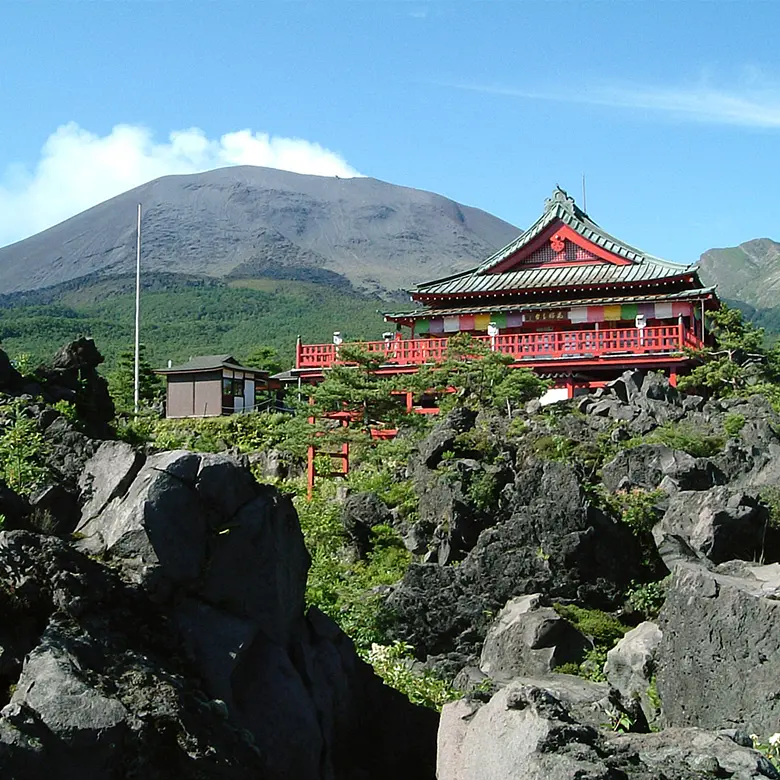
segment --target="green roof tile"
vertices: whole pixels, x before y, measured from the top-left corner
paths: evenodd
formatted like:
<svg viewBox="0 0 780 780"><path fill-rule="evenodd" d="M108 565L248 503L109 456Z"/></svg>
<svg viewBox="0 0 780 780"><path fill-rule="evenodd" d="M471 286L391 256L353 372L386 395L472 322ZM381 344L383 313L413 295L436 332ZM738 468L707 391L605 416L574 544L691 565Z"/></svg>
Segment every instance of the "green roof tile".
<svg viewBox="0 0 780 780"><path fill-rule="evenodd" d="M495 253L474 269L421 284L409 292L425 295L450 295L499 292L522 289L542 289L555 287L621 284L666 279L697 273L697 265L684 266L655 257L625 243L605 232L580 209L564 190L556 187L551 197L546 200L544 213L534 224L508 245ZM577 233L598 246L630 262L627 266L607 263L569 266L541 266L517 269L503 273L490 273L495 267L533 240L556 221L561 221Z"/></svg>

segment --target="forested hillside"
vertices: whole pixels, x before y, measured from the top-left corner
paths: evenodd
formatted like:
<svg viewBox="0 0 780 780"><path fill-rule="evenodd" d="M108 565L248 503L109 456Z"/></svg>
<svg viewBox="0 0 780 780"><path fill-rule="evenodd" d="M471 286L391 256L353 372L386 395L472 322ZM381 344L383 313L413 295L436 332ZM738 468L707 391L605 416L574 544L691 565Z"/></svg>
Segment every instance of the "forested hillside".
<svg viewBox="0 0 780 780"><path fill-rule="evenodd" d="M380 338L384 323L377 310L388 302L350 289L301 281L263 279L226 282L161 274L146 278L142 299L142 337L149 361L158 368L170 361L180 362L194 355L231 353L241 360L262 344L276 348L285 364L292 364L297 334L306 342L329 341L333 330L341 329L349 338ZM5 350L13 357L26 352L34 365L51 355L56 345L83 336L91 336L100 344L110 370L120 352L132 348L134 320L134 278L127 276L74 282L49 291L5 297L0 303L0 339Z"/></svg>

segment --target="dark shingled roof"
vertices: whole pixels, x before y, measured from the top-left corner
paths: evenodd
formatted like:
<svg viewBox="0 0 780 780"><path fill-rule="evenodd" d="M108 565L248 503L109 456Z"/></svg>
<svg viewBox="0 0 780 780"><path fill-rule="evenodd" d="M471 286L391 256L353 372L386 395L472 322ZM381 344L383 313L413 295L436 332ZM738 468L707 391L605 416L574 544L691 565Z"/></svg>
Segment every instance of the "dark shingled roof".
<svg viewBox="0 0 780 780"><path fill-rule="evenodd" d="M243 366L230 354L216 355L194 357L184 363L174 366L168 368L158 369L156 373L164 374L190 372L219 370L225 368L253 373L259 375L268 376L269 372L254 368Z"/></svg>

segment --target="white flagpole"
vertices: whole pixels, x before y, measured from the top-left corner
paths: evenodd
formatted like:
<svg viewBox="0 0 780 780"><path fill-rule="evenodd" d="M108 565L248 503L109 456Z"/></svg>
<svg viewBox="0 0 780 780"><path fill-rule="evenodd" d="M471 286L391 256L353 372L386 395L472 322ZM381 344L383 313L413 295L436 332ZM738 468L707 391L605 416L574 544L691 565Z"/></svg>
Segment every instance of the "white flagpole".
<svg viewBox="0 0 780 780"><path fill-rule="evenodd" d="M140 392L140 269L141 247L141 227L142 207L139 202L137 217L137 239L136 262L136 284L135 307L135 340L134 363L134 412L137 416L139 412Z"/></svg>

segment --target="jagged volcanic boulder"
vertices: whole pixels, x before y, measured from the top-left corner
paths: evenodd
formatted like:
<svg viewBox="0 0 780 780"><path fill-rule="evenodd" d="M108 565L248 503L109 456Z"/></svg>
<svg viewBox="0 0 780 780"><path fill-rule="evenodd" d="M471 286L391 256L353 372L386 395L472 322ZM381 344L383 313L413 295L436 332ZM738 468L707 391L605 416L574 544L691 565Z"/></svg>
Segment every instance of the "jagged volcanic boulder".
<svg viewBox="0 0 780 780"><path fill-rule="evenodd" d="M777 732L780 719L780 617L780 565L758 566L731 563L723 565L712 573L697 565L681 564L676 568L659 621L663 636L658 651L657 681L665 721L672 726L700 726L706 728L736 727L765 736Z"/></svg>
<svg viewBox="0 0 780 780"><path fill-rule="evenodd" d="M604 668L604 673L610 685L619 691L625 701L637 700L649 725L657 724L660 714L652 690L656 669L658 649L662 636L661 632L656 624L646 621L628 632L607 654L607 661Z"/></svg>
<svg viewBox="0 0 780 780"><path fill-rule="evenodd" d="M684 491L674 494L662 519L652 530L657 545L661 547L665 538L671 537L680 539L699 555L715 563L737 558L750 560L760 555L768 521L768 510L755 497L722 485L704 492Z"/></svg>
<svg viewBox="0 0 780 780"><path fill-rule="evenodd" d="M462 700L445 706L439 730L437 768L437 780L505 780L510 777L528 780L570 780L576 778L599 780L692 780L696 778L776 778L780 776L767 759L725 734L708 733L699 729L675 729L653 734L617 734L598 727L609 719L610 704L600 686L580 680L577 686L562 684L548 678L538 681L520 680L494 694L488 703ZM749 740L746 735L737 735L739 741Z"/></svg>
<svg viewBox="0 0 780 780"><path fill-rule="evenodd" d="M437 714L417 707L383 684L356 654L351 642L330 619L315 610L304 612L304 592L309 560L292 502L270 486L257 485L245 465L227 456L172 452L140 457L120 443L102 443L86 466L81 482L82 517L73 547L62 540L19 531L0 534L0 690L13 692L0 713L0 770L18 780L37 778L190 778L288 780L356 780L406 777L432 780Z"/></svg>
<svg viewBox="0 0 780 780"><path fill-rule="evenodd" d="M652 491L660 486L665 477L669 478L678 490L705 490L723 482L725 480L713 462L703 458L695 458L685 452L676 450L661 444L643 444L636 447L621 450L613 460L605 464L602 470L602 480L605 487L609 490L640 488Z"/></svg>
<svg viewBox="0 0 780 780"><path fill-rule="evenodd" d="M416 648L422 656L432 656L443 672L454 675L463 666L474 663L492 617L512 598L530 593L540 593L553 599L571 599L595 607L608 608L618 602L625 587L641 574L641 553L638 543L626 526L618 523L590 504L572 467L558 461L530 461L520 473L505 498L512 511L508 519L482 531L475 546L457 567L414 563L386 603L394 620L396 635Z"/></svg>
<svg viewBox="0 0 780 780"><path fill-rule="evenodd" d="M567 663L579 663L591 643L576 629L551 608L542 606L539 593L512 599L501 611L489 629L481 651L480 669L483 674L495 681L504 681L519 677L550 673L555 667Z"/></svg>
<svg viewBox="0 0 780 780"><path fill-rule="evenodd" d="M113 402L109 394L107 381L97 372L97 367L103 363L104 359L92 339L83 337L63 346L54 356L50 363L39 368L36 373L41 382L44 397L49 401L66 400L75 403L80 419L94 435L108 436L110 432L108 425L114 418L115 411Z"/></svg>
<svg viewBox="0 0 780 780"><path fill-rule="evenodd" d="M343 505L341 515L342 523L358 558L363 558L372 550L372 539L371 532L373 528L379 525L392 525L392 516L389 509L382 499L374 493L366 492L360 492L349 495Z"/></svg>

